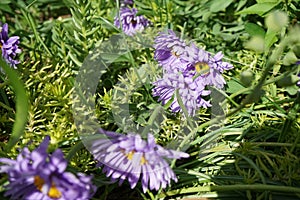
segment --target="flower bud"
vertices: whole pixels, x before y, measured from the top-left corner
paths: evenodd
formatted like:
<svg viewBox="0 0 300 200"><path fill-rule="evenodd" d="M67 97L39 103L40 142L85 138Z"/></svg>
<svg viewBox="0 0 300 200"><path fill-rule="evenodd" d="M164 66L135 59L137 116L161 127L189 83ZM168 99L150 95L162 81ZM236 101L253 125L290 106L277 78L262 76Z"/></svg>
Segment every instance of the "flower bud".
<svg viewBox="0 0 300 200"><path fill-rule="evenodd" d="M300 44L296 45L295 45L292 50L293 50L293 51L297 57L300 57Z"/></svg>
<svg viewBox="0 0 300 200"><path fill-rule="evenodd" d="M299 77L296 75L289 75L291 76L287 76L281 79L277 82L278 86L283 87L291 86L296 84L297 82L298 80L299 82Z"/></svg>
<svg viewBox="0 0 300 200"><path fill-rule="evenodd" d="M241 72L240 76L240 80L243 85L247 87L251 85L252 82L254 77L252 72L250 70L246 70L246 71Z"/></svg>
<svg viewBox="0 0 300 200"><path fill-rule="evenodd" d="M265 23L268 28L269 29L276 32L279 32L282 28L288 24L288 17L286 13L282 11L277 10L272 12L266 17L265 22Z"/></svg>
<svg viewBox="0 0 300 200"><path fill-rule="evenodd" d="M245 44L245 48L255 51L258 53L260 53L264 52L265 46L265 42L263 38L259 36L254 36Z"/></svg>
<svg viewBox="0 0 300 200"><path fill-rule="evenodd" d="M288 66L294 64L298 61L298 59L293 51L289 51L288 54L287 52L283 59L283 65Z"/></svg>

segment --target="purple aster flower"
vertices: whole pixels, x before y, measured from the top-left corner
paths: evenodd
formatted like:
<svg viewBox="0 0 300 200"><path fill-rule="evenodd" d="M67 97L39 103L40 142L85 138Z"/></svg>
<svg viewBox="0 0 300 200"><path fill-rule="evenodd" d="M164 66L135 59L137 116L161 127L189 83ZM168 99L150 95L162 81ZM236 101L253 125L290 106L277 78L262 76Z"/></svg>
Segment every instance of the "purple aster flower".
<svg viewBox="0 0 300 200"><path fill-rule="evenodd" d="M47 136L37 149L31 152L25 147L15 160L4 158L0 158L0 162L6 163L0 167L0 172L8 174L9 184L6 186L7 188L6 196L11 196L11 199L42 200L88 200L96 189L91 183L91 177L78 172L76 176L69 172L64 172L67 166L67 162L64 158L62 152L59 148L50 155L47 152L50 137Z"/></svg>
<svg viewBox="0 0 300 200"><path fill-rule="evenodd" d="M210 94L210 91L205 90L206 86L214 86L220 89L223 88L226 83L222 75L223 71L234 68L231 64L221 61L224 55L220 52L213 56L208 52L202 49L200 49L193 43L189 46L182 40L177 37L173 31L169 30L168 33L160 33L160 35L156 37L154 46L155 50L154 57L163 68L163 78L153 83L155 87L153 90L153 96L159 96L159 100L164 104L172 100L170 109L174 112L178 112L182 110L174 94L177 89L184 105L191 116L195 115L196 110L202 107L206 108L211 106L209 102L204 100L202 97Z"/></svg>
<svg viewBox="0 0 300 200"><path fill-rule="evenodd" d="M102 171L115 182L119 179L119 184L122 184L126 178L133 189L141 178L142 189L145 193L147 189L154 190L158 190L165 187L170 184L171 180L177 181L177 178L167 162L164 158L174 158L176 159L189 157L189 155L185 153L172 150L168 150L155 143L155 138L149 133L147 141L143 140L140 135L130 133L127 135L120 134L100 129L100 133L106 138L97 139L92 141L91 151L95 159L99 161L100 166L104 166Z"/></svg>
<svg viewBox="0 0 300 200"><path fill-rule="evenodd" d="M120 28L122 24L122 29L124 33L130 36L132 36L138 32L143 31L150 23L150 21L145 18L146 17L136 15L138 11L136 8L132 8L132 9L126 7L122 7L121 9L120 7L120 18L119 20L119 16L116 16L114 20L114 25L119 28Z"/></svg>
<svg viewBox="0 0 300 200"><path fill-rule="evenodd" d="M133 3L133 0L121 0L120 3L122 3L120 4L124 6L133 5L134 1Z"/></svg>
<svg viewBox="0 0 300 200"><path fill-rule="evenodd" d="M172 71L176 70L176 71L184 69L186 67L185 63L182 63L180 59L183 54L184 54L186 46L187 46L185 42L177 37L175 33L171 30L168 30L168 33L161 32L155 39L155 43L154 46L155 50L154 57L159 63L166 71Z"/></svg>
<svg viewBox="0 0 300 200"><path fill-rule="evenodd" d="M8 26L9 25L5 24L1 27L0 28L0 45L2 53L2 57L4 58L7 63L14 67L16 67L14 66L20 62L16 60L15 61L15 56L21 52L21 51L18 46L19 42L19 37L17 36L9 37L8 34Z"/></svg>
<svg viewBox="0 0 300 200"><path fill-rule="evenodd" d="M157 96L159 97L158 101L162 101L163 105L173 99L172 103L171 103L170 107L173 112L183 111L178 102L175 94L176 90L177 90L189 115L194 116L197 109L201 107L207 108L211 106L210 102L203 99L202 96L206 96L210 94L210 90L205 90L205 85L200 81L194 80L192 76L185 76L181 73L165 73L162 78L152 84L156 87L153 90L153 96Z"/></svg>
<svg viewBox="0 0 300 200"><path fill-rule="evenodd" d="M187 67L184 71L185 74L190 74L190 75L198 77L197 79L204 83L206 85L214 86L218 88L223 88L226 83L222 75L222 73L226 70L232 69L233 67L230 63L224 62L222 60L223 56L222 52L218 52L215 56L212 57L210 53L202 49L197 48L193 43L191 46L186 48L187 54L183 56L183 60L184 60L188 63Z"/></svg>

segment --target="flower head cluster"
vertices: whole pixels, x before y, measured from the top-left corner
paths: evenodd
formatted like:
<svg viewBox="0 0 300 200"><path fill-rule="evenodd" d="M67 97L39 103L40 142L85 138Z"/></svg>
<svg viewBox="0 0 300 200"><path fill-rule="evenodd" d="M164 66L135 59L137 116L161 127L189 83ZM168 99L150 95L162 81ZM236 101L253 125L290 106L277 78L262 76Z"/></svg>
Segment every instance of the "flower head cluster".
<svg viewBox="0 0 300 200"><path fill-rule="evenodd" d="M0 28L0 47L2 52L2 56L8 64L12 65L10 66L16 67L14 66L20 62L17 60L15 60L15 56L20 53L21 53L21 51L18 46L19 42L19 37L17 36L8 37L8 26L9 25L5 24L1 27Z"/></svg>
<svg viewBox="0 0 300 200"><path fill-rule="evenodd" d="M149 27L150 22L149 20L142 16L137 16L138 9L134 8L122 7L121 9L120 7L120 11L119 15L121 16L116 16L114 20L114 25L119 28L123 27L122 28L123 32L128 35L131 36L132 36L138 32L143 31L148 25Z"/></svg>
<svg viewBox="0 0 300 200"><path fill-rule="evenodd" d="M191 116L195 115L195 108L203 107L206 108L212 105L207 101L200 97L202 96L206 96L210 94L210 90L205 90L204 86L200 84L201 82L194 81L191 76L185 76L180 73L165 73L162 78L152 84L156 86L153 90L153 96L159 96L158 100L165 104L170 100L171 100L176 91L177 90L189 115ZM173 112L178 112L182 110L178 102L176 95L175 95L170 107Z"/></svg>
<svg viewBox="0 0 300 200"><path fill-rule="evenodd" d="M39 147L31 152L25 147L15 160L4 158L0 158L0 162L6 163L0 167L0 172L8 174L9 182L5 196L11 196L11 199L15 199L53 200L86 200L90 198L96 188L92 185L90 177L78 172L77 176L69 172L64 172L67 166L67 162L64 158L62 152L59 148L50 155L47 152L47 150L50 138L46 137Z"/></svg>
<svg viewBox="0 0 300 200"><path fill-rule="evenodd" d="M91 151L97 161L98 160L100 165L103 165L103 172L115 182L119 179L119 183L122 184L126 178L133 189L141 178L142 189L145 193L147 189L154 190L158 190L165 187L170 184L171 180L177 181L176 176L165 159L163 158L174 158L176 159L188 157L189 155L185 153L172 150L168 150L156 144L153 135L149 134L148 135L147 141L143 140L140 135L129 133L128 135L124 135L109 131L105 131L101 129L100 132L105 138L94 140L92 143Z"/></svg>
<svg viewBox="0 0 300 200"><path fill-rule="evenodd" d="M232 69L234 67L229 63L222 61L223 55L221 51L214 55L198 47L193 43L188 45L182 40L177 37L174 32L169 30L168 33L160 33L160 35L156 37L154 46L155 50L154 56L155 58L163 69L163 77L154 83L153 95L158 96L160 101L164 104L172 100L171 109L174 112L182 111L178 102L178 99L175 94L177 90L190 116L195 115L195 111L201 107L207 108L212 105L201 97L211 94L209 90L205 90L206 86L213 86L220 89L223 88L226 83L222 75L222 73L226 70Z"/></svg>

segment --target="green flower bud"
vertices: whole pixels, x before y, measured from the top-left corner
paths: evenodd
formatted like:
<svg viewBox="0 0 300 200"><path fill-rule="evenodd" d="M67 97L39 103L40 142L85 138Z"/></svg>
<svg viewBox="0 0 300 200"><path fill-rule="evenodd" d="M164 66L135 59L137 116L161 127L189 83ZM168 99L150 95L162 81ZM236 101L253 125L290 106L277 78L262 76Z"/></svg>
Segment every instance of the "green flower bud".
<svg viewBox="0 0 300 200"><path fill-rule="evenodd" d="M299 82L299 77L296 75L289 75L291 76L287 76L281 79L277 82L278 86L283 87L291 86L296 84L297 82L298 80Z"/></svg>
<svg viewBox="0 0 300 200"><path fill-rule="evenodd" d="M296 45L295 45L292 50L293 50L293 51L297 57L300 57L300 44Z"/></svg>
<svg viewBox="0 0 300 200"><path fill-rule="evenodd" d="M254 77L253 73L249 70L247 70L242 72L241 72L240 76L240 80L243 85L247 87L251 85L252 82Z"/></svg>
<svg viewBox="0 0 300 200"><path fill-rule="evenodd" d="M245 48L255 51L258 53L260 53L264 52L265 46L265 42L263 38L259 36L254 36L245 44Z"/></svg>
<svg viewBox="0 0 300 200"><path fill-rule="evenodd" d="M288 54L287 52L283 59L283 65L288 66L294 64L298 61L298 59L293 51L289 51Z"/></svg>
<svg viewBox="0 0 300 200"><path fill-rule="evenodd" d="M284 27L288 24L288 17L286 13L282 11L277 10L272 12L266 17L265 21L266 27L267 25L268 29L272 30L276 32L278 32Z"/></svg>

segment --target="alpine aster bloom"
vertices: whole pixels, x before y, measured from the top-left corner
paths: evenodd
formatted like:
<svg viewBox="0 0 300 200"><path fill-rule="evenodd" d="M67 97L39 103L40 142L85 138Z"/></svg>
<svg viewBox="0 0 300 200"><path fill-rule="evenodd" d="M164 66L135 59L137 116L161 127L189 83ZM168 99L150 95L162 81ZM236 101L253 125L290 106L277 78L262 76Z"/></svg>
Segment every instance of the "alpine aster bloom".
<svg viewBox="0 0 300 200"><path fill-rule="evenodd" d="M186 67L185 66L182 62L181 64L180 58L185 51L186 46L187 46L185 42L176 36L176 35L172 30L168 30L168 33L161 32L155 39L154 44L155 51L154 53L154 57L165 70L168 71L180 70Z"/></svg>
<svg viewBox="0 0 300 200"><path fill-rule="evenodd" d="M16 67L14 66L20 62L17 60L15 60L15 56L19 53L21 52L21 51L18 46L19 42L19 37L17 36L9 37L8 34L8 24L4 24L1 28L0 26L0 47L2 52L2 56L8 64L9 64L14 67Z"/></svg>
<svg viewBox="0 0 300 200"><path fill-rule="evenodd" d="M214 86L220 89L223 88L226 83L222 75L222 73L226 70L232 69L234 67L229 63L221 61L224 55L220 52L213 56L208 52L199 48L193 43L188 45L182 40L177 37L173 31L169 30L168 33L161 33L156 37L154 47L155 48L154 57L163 68L163 78L153 83L155 87L153 90L153 96L158 96L160 101L164 104L172 100L170 108L174 112L182 111L175 94L176 90L177 90L189 115L193 116L200 107L206 108L212 105L201 97L211 94L209 90L205 90L206 86Z"/></svg>
<svg viewBox="0 0 300 200"><path fill-rule="evenodd" d="M132 8L132 9L126 7L122 7L121 9L120 7L120 16L116 16L114 20L114 25L119 28L122 27L123 32L128 35L131 36L132 36L138 32L143 31L150 23L150 21L145 18L146 17L136 15L138 11L136 8Z"/></svg>
<svg viewBox="0 0 300 200"><path fill-rule="evenodd" d="M91 183L91 177L80 173L76 176L69 172L64 172L67 166L67 162L64 158L62 152L59 148L50 155L47 152L50 137L46 137L39 147L31 152L25 147L15 160L4 158L0 158L0 162L6 163L0 167L0 172L8 174L9 183L5 195L17 200L23 199L30 200L86 200L90 198L96 188Z"/></svg>
<svg viewBox="0 0 300 200"><path fill-rule="evenodd" d="M202 49L198 48L193 44L190 47L186 48L187 53L184 57L183 55L183 60L184 60L188 63L186 68L184 71L192 76L201 77L201 83L202 81L205 85L214 86L220 89L223 88L226 83L222 75L222 73L226 70L232 69L233 67L230 63L224 62L222 60L223 56L222 52L218 52L215 56L211 57L213 56L208 52Z"/></svg>
<svg viewBox="0 0 300 200"><path fill-rule="evenodd" d="M210 94L210 90L205 90L205 85L199 80L193 80L193 76L185 76L181 73L165 73L162 78L152 84L155 86L153 90L153 96L157 96L159 97L158 101L162 101L163 106L164 105L174 98L170 106L170 107L173 112L177 112L182 111L182 109L179 104L177 98L175 94L176 90L177 90L187 111L190 116L194 116L197 109L201 107L207 108L211 106L210 102L203 99L202 96L206 96Z"/></svg>
<svg viewBox="0 0 300 200"><path fill-rule="evenodd" d="M140 135L130 133L127 135L120 134L113 132L100 129L99 132L106 138L97 139L92 141L91 151L97 161L99 161L99 165L103 167L103 172L114 181L119 180L119 184L122 184L126 178L133 189L141 178L142 189L145 193L147 189L154 190L158 190L165 187L170 184L171 180L177 181L177 178L167 162L164 158L174 158L176 159L189 157L189 155L185 153L172 150L168 150L155 143L155 139L153 135L149 134L148 135L147 141L143 140Z"/></svg>

